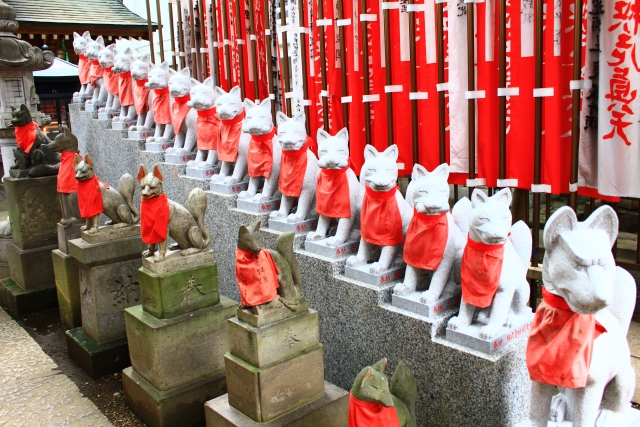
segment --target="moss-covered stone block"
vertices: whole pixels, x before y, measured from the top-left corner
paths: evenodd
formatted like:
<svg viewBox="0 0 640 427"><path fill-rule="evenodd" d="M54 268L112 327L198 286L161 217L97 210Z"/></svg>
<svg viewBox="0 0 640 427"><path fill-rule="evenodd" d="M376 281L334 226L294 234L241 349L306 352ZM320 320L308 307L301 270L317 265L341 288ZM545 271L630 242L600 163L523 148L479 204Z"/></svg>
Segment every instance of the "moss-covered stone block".
<svg viewBox="0 0 640 427"><path fill-rule="evenodd" d="M57 249L52 251L53 264L61 323L68 329L73 329L82 326L80 298L79 271L77 260L70 255L65 254L60 250Z"/></svg>
<svg viewBox="0 0 640 427"><path fill-rule="evenodd" d="M8 262L10 269L10 276L22 289L27 291L45 287L53 286L55 282L51 252L52 250L57 249L57 245L50 246L34 249L23 250L14 244L8 244L7 249Z"/></svg>

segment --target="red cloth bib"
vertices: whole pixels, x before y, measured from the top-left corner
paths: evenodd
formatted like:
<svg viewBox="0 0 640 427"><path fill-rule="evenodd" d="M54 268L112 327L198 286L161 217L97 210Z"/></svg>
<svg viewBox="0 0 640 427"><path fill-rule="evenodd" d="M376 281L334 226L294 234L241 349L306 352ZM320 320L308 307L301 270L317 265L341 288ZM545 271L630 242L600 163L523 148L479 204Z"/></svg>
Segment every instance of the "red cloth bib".
<svg viewBox="0 0 640 427"><path fill-rule="evenodd" d="M301 192L304 178L306 171L308 157L307 152L310 147L311 140L308 136L305 144L298 150L282 150L279 179L278 184L280 192L286 196L295 197L299 197Z"/></svg>
<svg viewBox="0 0 640 427"><path fill-rule="evenodd" d="M397 202L395 197L397 188L395 187L385 192L376 192L365 185L365 195L363 199L361 215L361 237L368 243L381 246L390 246L398 244L404 241L402 230L402 221Z"/></svg>
<svg viewBox="0 0 640 427"><path fill-rule="evenodd" d="M210 109L203 111L198 110L197 113L198 116L196 122L197 146L198 150L217 150L220 137L220 126L221 122L216 112L216 108L214 107Z"/></svg>
<svg viewBox="0 0 640 427"><path fill-rule="evenodd" d="M191 108L186 104L190 99L190 94L185 95L187 96L182 97L178 97L174 98L174 102L171 107L171 119L174 129L176 135L180 132L180 128L186 116Z"/></svg>
<svg viewBox="0 0 640 427"><path fill-rule="evenodd" d="M78 189L77 181L75 177L75 171L73 167L74 152L62 151L60 158L60 164L57 179L57 189L58 193L69 194L77 191Z"/></svg>
<svg viewBox="0 0 640 427"><path fill-rule="evenodd" d="M99 61L95 60L91 60L90 71L90 82L93 87L96 87L96 81L101 78L103 78L104 69L101 67Z"/></svg>
<svg viewBox="0 0 640 427"><path fill-rule="evenodd" d="M221 120L220 139L218 147L218 156L220 161L231 162L235 162L237 158L239 143L242 132L242 122L245 116L245 112L243 109L240 114L233 119L229 120Z"/></svg>
<svg viewBox="0 0 640 427"><path fill-rule="evenodd" d="M272 128L270 132L264 135L252 135L248 151L248 170L249 176L254 178L262 176L268 179L270 177L273 161L273 152L272 139L276 132L276 128Z"/></svg>
<svg viewBox="0 0 640 427"><path fill-rule="evenodd" d="M80 212L82 218L90 218L103 212L103 205L99 179L95 174L94 176L87 180L77 181L78 201Z"/></svg>
<svg viewBox="0 0 640 427"><path fill-rule="evenodd" d="M376 402L364 402L357 399L350 393L349 400L349 416L348 427L400 427L400 423L396 412L395 407L386 407Z"/></svg>
<svg viewBox="0 0 640 427"><path fill-rule="evenodd" d="M581 314L573 312L563 298L550 293L542 286L543 301L538 307L531 325L527 345L526 360L531 380L567 388L582 388L586 386L592 357L594 340L607 330L601 324L597 322L594 314Z"/></svg>
<svg viewBox="0 0 640 427"><path fill-rule="evenodd" d="M90 63L88 59L83 55L79 55L78 67L79 79L82 85L91 83L90 70Z"/></svg>
<svg viewBox="0 0 640 427"><path fill-rule="evenodd" d="M27 125L21 126L15 126L15 134L18 146L26 153L29 153L31 149L35 142L38 127L37 123L33 121Z"/></svg>
<svg viewBox="0 0 640 427"><path fill-rule="evenodd" d="M504 244L494 245L488 245L475 241L468 237L468 241L463 253L461 269L462 295L463 301L480 308L488 307L491 303L498 287L502 268L504 253Z"/></svg>
<svg viewBox="0 0 640 427"><path fill-rule="evenodd" d="M427 270L436 270L442 259L446 246L448 238L448 225L447 212L435 215L430 215L419 213L414 207L414 214L408 227L403 253L404 261L411 266Z"/></svg>
<svg viewBox="0 0 640 427"><path fill-rule="evenodd" d="M119 80L119 95L120 103L122 107L134 105L133 94L131 72L118 74Z"/></svg>
<svg viewBox="0 0 640 427"><path fill-rule="evenodd" d="M278 297L277 292L278 284L277 277L279 270L276 265L271 254L267 250L263 249L257 254L236 248L236 277L241 298L241 304L247 307L257 306L274 300Z"/></svg>
<svg viewBox="0 0 640 427"><path fill-rule="evenodd" d="M171 108L169 90L168 88L162 88L164 89L154 90L155 96L152 102L152 108L154 116L154 120L156 124L171 124Z"/></svg>
<svg viewBox="0 0 640 427"><path fill-rule="evenodd" d="M348 181L347 172L350 168L345 166L345 168L336 170L320 169L317 179L316 194L316 211L321 215L331 218L351 218L349 185Z"/></svg>
<svg viewBox="0 0 640 427"><path fill-rule="evenodd" d="M103 84L105 85L107 92L113 95L119 96L119 82L117 76L112 72L112 68L103 68Z"/></svg>
<svg viewBox="0 0 640 427"><path fill-rule="evenodd" d="M167 237L169 217L170 215L169 203L166 194L161 195L150 199L141 198L141 214L140 218L141 230L141 238L143 243L148 244L156 244L164 241Z"/></svg>
<svg viewBox="0 0 640 427"><path fill-rule="evenodd" d="M135 80L135 85L133 89L133 98L136 111L138 115L142 114L148 111L148 99L150 90L143 85L148 82L148 78L143 80Z"/></svg>

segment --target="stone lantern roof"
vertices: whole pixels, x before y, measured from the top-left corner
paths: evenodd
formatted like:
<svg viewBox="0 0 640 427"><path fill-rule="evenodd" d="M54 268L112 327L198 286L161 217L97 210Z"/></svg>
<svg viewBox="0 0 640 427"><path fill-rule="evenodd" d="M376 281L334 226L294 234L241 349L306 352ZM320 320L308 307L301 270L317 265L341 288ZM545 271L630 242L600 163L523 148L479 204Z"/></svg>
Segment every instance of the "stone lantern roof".
<svg viewBox="0 0 640 427"><path fill-rule="evenodd" d="M18 23L15 19L16 15L14 8L0 0L0 70L5 69L18 69L28 71L33 71L47 69L52 65L54 56L52 52L44 52L40 49L32 46L26 41L17 38L15 33L19 27Z"/></svg>

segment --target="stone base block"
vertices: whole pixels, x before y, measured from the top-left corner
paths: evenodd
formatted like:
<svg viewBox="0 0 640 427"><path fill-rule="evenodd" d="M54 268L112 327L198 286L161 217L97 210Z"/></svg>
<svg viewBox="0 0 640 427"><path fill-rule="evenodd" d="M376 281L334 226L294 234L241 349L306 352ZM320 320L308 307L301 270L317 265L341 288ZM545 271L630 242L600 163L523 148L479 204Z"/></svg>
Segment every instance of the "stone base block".
<svg viewBox="0 0 640 427"><path fill-rule="evenodd" d="M177 164L185 164L191 160L195 160L196 154L197 153L193 153L185 155L173 154L165 153L165 161L166 163Z"/></svg>
<svg viewBox="0 0 640 427"><path fill-rule="evenodd" d="M419 301L423 291L417 291L410 294L402 296L394 294L392 296L392 305L398 308L413 312L426 317L433 318L450 314L450 311L458 308L460 304L461 294L453 295L442 295L439 300L431 304L425 304Z"/></svg>
<svg viewBox="0 0 640 427"><path fill-rule="evenodd" d="M0 279L2 279L10 277L10 268L8 263L0 262Z"/></svg>
<svg viewBox="0 0 640 427"><path fill-rule="evenodd" d="M93 244L87 242L82 238L69 241L70 254L76 258L81 263L85 265L98 265L131 259L141 259L142 252L148 248L142 242L140 236L136 236Z"/></svg>
<svg viewBox="0 0 640 427"><path fill-rule="evenodd" d="M204 169L202 168L198 168L186 167L186 175L187 177L203 179L210 179L214 175L218 173L220 169L218 165L217 167Z"/></svg>
<svg viewBox="0 0 640 427"><path fill-rule="evenodd" d="M120 113L118 110L117 112L109 113L104 112L102 113L99 112L98 115L98 120L108 121L110 122L112 121L114 117L116 117L120 115Z"/></svg>
<svg viewBox="0 0 640 427"><path fill-rule="evenodd" d="M222 296L221 304L169 319L159 319L147 313L139 305L125 309L125 315L131 362L133 369L156 389L162 391L167 391L210 378L225 372L225 355L229 348L227 333L229 320L234 316L239 303Z"/></svg>
<svg viewBox="0 0 640 427"><path fill-rule="evenodd" d="M300 298L298 304L297 310L293 311L283 306L281 309L269 311L260 315L255 315L251 308L246 308L238 309L237 314L238 319L243 322L254 327L259 328L269 325L276 322L279 322L305 312L309 311L309 305L307 300L303 298Z"/></svg>
<svg viewBox="0 0 640 427"><path fill-rule="evenodd" d="M10 267L10 276L22 289L27 291L49 286L55 283L55 279L51 255L51 251L58 248L57 244L36 249L22 250L15 245L10 243L7 248L8 263Z"/></svg>
<svg viewBox="0 0 640 427"><path fill-rule="evenodd" d="M121 371L125 367L130 366L129 353L126 337L101 344L98 344L85 334L82 328L76 328L66 331L66 339L69 356L78 366L90 376L95 379L99 378L105 375Z"/></svg>
<svg viewBox="0 0 640 427"><path fill-rule="evenodd" d="M97 232L93 233L89 233L86 231L81 231L82 240L88 243L93 244L107 243L116 240L135 237L140 237L140 225L135 225L117 228L111 225L106 226L100 226Z"/></svg>
<svg viewBox="0 0 640 427"><path fill-rule="evenodd" d="M316 218L303 221L299 222L288 222L285 217L284 219L269 219L269 228L273 230L283 232L306 233L315 230L317 226L318 219Z"/></svg>
<svg viewBox="0 0 640 427"><path fill-rule="evenodd" d="M62 224L58 223L57 225L58 249L65 254L70 254L69 245L69 241L81 237L81 227L85 225L85 221L78 222L78 223L67 226L63 226Z"/></svg>
<svg viewBox="0 0 640 427"><path fill-rule="evenodd" d="M122 376L125 402L149 427L182 427L203 425L205 421L205 413L203 405L209 400L226 393L226 379L224 374L191 385L168 391L163 392L156 389L136 373L133 368L129 367L123 370Z"/></svg>
<svg viewBox="0 0 640 427"><path fill-rule="evenodd" d="M248 187L248 181L234 184L227 184L215 182L211 181L210 186L210 191L228 195L232 195L237 194L243 191L246 191Z"/></svg>
<svg viewBox="0 0 640 427"><path fill-rule="evenodd" d="M206 403L205 408L207 427L348 427L348 419L349 393L338 387L328 382L324 382L325 392L324 396L308 404L280 416L268 422L257 422L251 419L230 405L228 393Z"/></svg>
<svg viewBox="0 0 640 427"><path fill-rule="evenodd" d="M155 130L153 128L152 130L146 131L135 131L129 130L128 134L128 138L131 139L141 140L145 140L150 137L151 137L155 134Z"/></svg>
<svg viewBox="0 0 640 427"><path fill-rule="evenodd" d="M57 306L56 286L52 284L49 286L27 291L24 290L10 278L0 281L0 297L11 310L18 315L28 314L54 308Z"/></svg>
<svg viewBox="0 0 640 427"><path fill-rule="evenodd" d="M360 281L370 285L385 285L392 282L401 280L404 276L405 270L405 266L397 267L393 267L381 273L375 274L369 271L371 264L366 264L354 267L345 266L345 276L351 279Z"/></svg>
<svg viewBox="0 0 640 427"><path fill-rule="evenodd" d="M324 369L322 344L314 347L276 364L262 368L256 367L229 353L225 356L226 362L227 382L229 397L229 404L253 420L260 422L268 422L284 414L320 398L324 395Z"/></svg>
<svg viewBox="0 0 640 427"><path fill-rule="evenodd" d="M145 149L146 151L155 152L165 152L168 148L173 147L173 141L171 141L164 143L146 142L145 145Z"/></svg>
<svg viewBox="0 0 640 427"><path fill-rule="evenodd" d="M519 338L528 336L529 328L534 315L530 313L519 318L517 324L510 328L503 327L498 335L492 339L484 339L480 337L480 331L484 324L475 322L464 328L457 330L453 330L447 327L446 332L446 340L484 353L491 354L504 348L508 345L514 342Z"/></svg>
<svg viewBox="0 0 640 427"><path fill-rule="evenodd" d="M269 212L280 209L280 199L273 198L267 201L260 202L256 202L251 199L237 199L237 209L242 210L253 213L264 213Z"/></svg>
<svg viewBox="0 0 640 427"><path fill-rule="evenodd" d="M114 121L116 120L112 121L112 129L117 130L127 130L131 127L137 124L137 120L129 121Z"/></svg>
<svg viewBox="0 0 640 427"><path fill-rule="evenodd" d="M100 108L106 107L106 102L96 102L89 104L90 103L85 103L85 111L90 112L99 112Z"/></svg>
<svg viewBox="0 0 640 427"><path fill-rule="evenodd" d="M12 244L12 239L10 238L0 238L0 263L3 264L8 265L8 262L7 247ZM0 277L1 278L9 277L8 273L6 276L4 276Z"/></svg>
<svg viewBox="0 0 640 427"><path fill-rule="evenodd" d="M90 97L92 96L74 96L72 99L72 103L79 104L81 104L81 106L84 106L86 101L92 98Z"/></svg>
<svg viewBox="0 0 640 427"><path fill-rule="evenodd" d="M305 250L310 253L332 259L337 259L346 257L357 254L360 241L348 241L341 245L335 246L327 246L328 238L314 241L305 240Z"/></svg>
<svg viewBox="0 0 640 427"><path fill-rule="evenodd" d="M80 297L79 274L79 269L77 260L70 255L68 255L59 250L53 250L52 254L60 317L62 325L68 329L76 328L82 326L81 313Z"/></svg>

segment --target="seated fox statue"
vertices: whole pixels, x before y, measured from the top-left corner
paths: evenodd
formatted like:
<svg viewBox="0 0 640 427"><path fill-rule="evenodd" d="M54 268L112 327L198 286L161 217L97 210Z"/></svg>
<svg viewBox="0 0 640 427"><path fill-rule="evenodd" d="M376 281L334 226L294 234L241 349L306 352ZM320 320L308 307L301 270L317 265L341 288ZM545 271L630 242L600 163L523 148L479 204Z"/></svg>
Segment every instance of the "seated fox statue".
<svg viewBox="0 0 640 427"><path fill-rule="evenodd" d="M389 383L385 373L388 359L384 358L373 365L362 369L356 378L352 387L349 400L349 427L416 427L415 406L417 391L416 380L404 362L400 361Z"/></svg>

